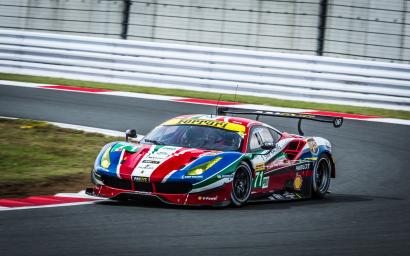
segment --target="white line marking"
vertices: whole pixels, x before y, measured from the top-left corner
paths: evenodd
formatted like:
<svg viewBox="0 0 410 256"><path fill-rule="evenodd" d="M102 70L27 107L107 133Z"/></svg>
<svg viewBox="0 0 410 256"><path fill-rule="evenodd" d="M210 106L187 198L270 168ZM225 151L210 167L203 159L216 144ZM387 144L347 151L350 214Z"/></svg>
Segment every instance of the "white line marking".
<svg viewBox="0 0 410 256"><path fill-rule="evenodd" d="M87 195L85 192L85 190L83 190L77 193L59 193L55 194L55 196L60 197L64 197L79 198L90 199L105 200L105 198L98 197L94 196Z"/></svg>
<svg viewBox="0 0 410 256"><path fill-rule="evenodd" d="M19 210L31 209L44 208L61 207L70 206L85 205L90 204L94 204L95 202L102 201L103 199L101 200L92 201L84 202L66 203L60 204L44 205L34 206L16 207L8 207L4 209L1 209L0 207L0 211L4 211Z"/></svg>

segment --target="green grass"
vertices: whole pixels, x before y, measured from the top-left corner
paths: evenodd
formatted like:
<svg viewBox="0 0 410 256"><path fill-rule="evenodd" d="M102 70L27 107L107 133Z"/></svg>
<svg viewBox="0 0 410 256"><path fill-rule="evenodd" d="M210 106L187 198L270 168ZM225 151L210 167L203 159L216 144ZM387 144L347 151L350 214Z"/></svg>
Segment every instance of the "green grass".
<svg viewBox="0 0 410 256"><path fill-rule="evenodd" d="M66 79L46 77L22 75L0 73L0 80L7 80L28 82L63 85L68 85L82 87L97 88L122 91L174 96L198 98L203 99L211 99L218 100L221 94L221 100L228 101L234 101L234 94L224 94L204 92L176 89L155 88L151 87L124 85L126 84L116 84L93 82L87 81ZM321 110L368 115L373 115L385 117L405 119L410 119L410 111L392 110L363 107L350 106L331 104L314 103L310 102L283 100L270 98L238 95L236 101L244 103L256 104L272 106Z"/></svg>
<svg viewBox="0 0 410 256"><path fill-rule="evenodd" d="M13 184L36 182L42 182L48 179L55 179L60 177L68 177L83 174L88 174L101 147L107 143L116 139L114 138L92 133L85 133L81 131L60 128L43 122L24 120L18 120L0 119L0 187ZM63 178L58 182L65 183Z"/></svg>

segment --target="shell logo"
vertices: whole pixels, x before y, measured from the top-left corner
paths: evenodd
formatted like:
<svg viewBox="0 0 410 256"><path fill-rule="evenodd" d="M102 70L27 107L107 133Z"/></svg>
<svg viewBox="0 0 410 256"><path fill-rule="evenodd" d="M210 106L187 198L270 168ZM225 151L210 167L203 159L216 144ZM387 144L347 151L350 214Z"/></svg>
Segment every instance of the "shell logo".
<svg viewBox="0 0 410 256"><path fill-rule="evenodd" d="M303 179L301 175L297 174L294 180L294 185L293 183L294 190L300 190L303 184Z"/></svg>

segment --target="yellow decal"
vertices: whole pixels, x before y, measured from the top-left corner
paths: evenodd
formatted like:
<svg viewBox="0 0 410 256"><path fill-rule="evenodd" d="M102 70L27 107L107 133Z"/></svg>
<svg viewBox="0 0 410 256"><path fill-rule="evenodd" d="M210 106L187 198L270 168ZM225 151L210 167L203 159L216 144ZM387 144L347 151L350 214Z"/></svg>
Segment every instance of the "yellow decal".
<svg viewBox="0 0 410 256"><path fill-rule="evenodd" d="M233 131L241 133L244 133L246 129L244 125L226 122L213 120L199 119L172 119L167 121L162 125L189 125L208 126Z"/></svg>
<svg viewBox="0 0 410 256"><path fill-rule="evenodd" d="M263 163L258 163L257 165L256 163L255 170L256 171L261 171L265 170L265 164Z"/></svg>
<svg viewBox="0 0 410 256"><path fill-rule="evenodd" d="M303 184L303 180L302 176L298 174L297 176L296 174L296 178L295 176L293 187L294 185L294 190L300 190Z"/></svg>

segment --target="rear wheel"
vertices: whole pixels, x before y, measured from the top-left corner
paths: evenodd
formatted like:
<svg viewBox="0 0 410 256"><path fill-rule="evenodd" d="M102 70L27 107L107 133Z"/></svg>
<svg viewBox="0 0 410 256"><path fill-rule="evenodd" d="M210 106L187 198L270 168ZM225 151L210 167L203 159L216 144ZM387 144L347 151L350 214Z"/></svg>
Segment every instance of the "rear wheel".
<svg viewBox="0 0 410 256"><path fill-rule="evenodd" d="M237 206L241 206L245 204L248 200L251 192L252 182L252 173L250 168L246 163L242 162L237 168L232 182L232 187L231 200L233 205Z"/></svg>
<svg viewBox="0 0 410 256"><path fill-rule="evenodd" d="M312 178L312 197L317 198L324 198L329 188L330 184L331 172L332 168L330 160L328 156L326 155L321 155L318 160L314 169L313 175Z"/></svg>

